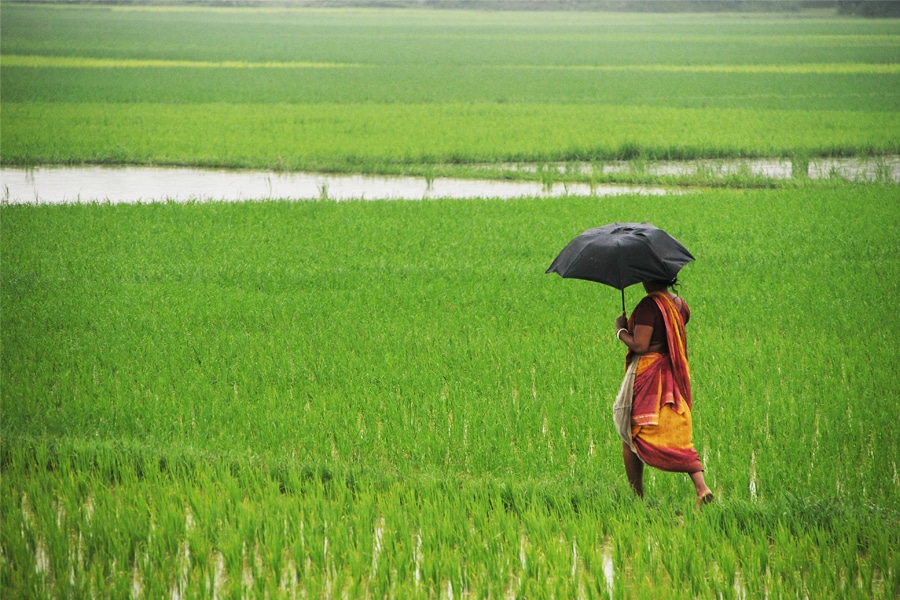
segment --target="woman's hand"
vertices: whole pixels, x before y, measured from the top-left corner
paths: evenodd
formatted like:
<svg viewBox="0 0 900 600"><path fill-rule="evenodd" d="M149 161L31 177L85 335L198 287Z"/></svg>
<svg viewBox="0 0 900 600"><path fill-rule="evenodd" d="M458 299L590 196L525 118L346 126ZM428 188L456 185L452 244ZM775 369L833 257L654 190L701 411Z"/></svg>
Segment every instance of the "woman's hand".
<svg viewBox="0 0 900 600"><path fill-rule="evenodd" d="M650 342L653 331L653 326L635 325L634 331L628 331L628 321L624 311L616 320L616 338L626 345L631 351L637 354L643 354L650 351Z"/></svg>

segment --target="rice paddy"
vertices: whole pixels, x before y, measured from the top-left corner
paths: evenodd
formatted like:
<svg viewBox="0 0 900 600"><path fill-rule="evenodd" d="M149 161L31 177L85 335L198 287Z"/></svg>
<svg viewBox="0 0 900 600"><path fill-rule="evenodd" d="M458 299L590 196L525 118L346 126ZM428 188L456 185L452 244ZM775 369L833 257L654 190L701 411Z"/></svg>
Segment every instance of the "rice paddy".
<svg viewBox="0 0 900 600"><path fill-rule="evenodd" d="M206 598L244 597L553 598L896 598L900 592L900 452L898 448L900 209L896 182L882 177L869 182L795 178L764 189L681 189L679 195L362 202L306 201L41 205L0 205L0 516L0 593L3 597ZM447 164L473 169L504 163L658 157L859 157L897 152L896 21L404 11L132 10L4 4L0 46L4 165L108 163L435 172ZM648 470L643 503L629 490L609 409L623 373L623 348L614 341L618 290L543 274L563 245L586 228L613 221L648 221L674 234L698 258L682 271L680 292L693 309L688 334L694 389L694 440L717 501L697 511L688 477ZM824 65L871 65L854 72L790 72ZM366 64L362 67L309 68L298 65ZM641 298L638 289L628 289L629 308Z"/></svg>
<svg viewBox="0 0 900 600"><path fill-rule="evenodd" d="M842 585L847 597L893 597L897 591L898 485L895 409L897 321L892 316L900 266L895 249L897 209L893 187L844 185L827 190L704 193L684 197L398 203L331 202L110 206L3 207L4 584L9 592L60 595L159 596L306 595L475 596L605 596L685 597L733 592L736 580L747 595L823 595ZM695 514L690 484L684 476L649 472L647 503L630 497L608 412L621 372L621 350L611 341L617 291L542 274L557 251L582 225L630 217L660 223L686 242L700 259L685 269L682 292L694 310L690 339L696 386L696 441L719 502Z"/></svg>
<svg viewBox="0 0 900 600"><path fill-rule="evenodd" d="M328 63L296 62L198 61L115 59L26 55L7 55L2 58L6 67L61 68L143 68L150 67L173 68L215 68L232 69L275 68L296 69L319 68L362 67L368 66L360 63ZM611 71L721 73L786 73L797 74L856 73L883 74L900 73L900 64L830 63L826 64L763 65L499 65L495 69L566 69Z"/></svg>
<svg viewBox="0 0 900 600"><path fill-rule="evenodd" d="M898 154L898 72L900 45L894 21L827 18L730 18L719 15L629 15L511 12L332 10L111 10L100 7L42 7L12 4L4 13L0 50L4 139L0 154L5 165L63 164L138 164L420 174L424 163L454 175L456 166L484 162L646 159L651 160L806 156L814 158Z"/></svg>
<svg viewBox="0 0 900 600"><path fill-rule="evenodd" d="M149 67L170 68L219 68L230 69L253 68L282 68L295 69L318 68L335 68L355 66L363 66L346 63L282 62L272 62L218 61L154 60L150 59L140 60L74 57L41 56L29 55L7 55L2 58L5 66L43 68L47 67L62 68L87 68L94 69L117 68L145 68Z"/></svg>

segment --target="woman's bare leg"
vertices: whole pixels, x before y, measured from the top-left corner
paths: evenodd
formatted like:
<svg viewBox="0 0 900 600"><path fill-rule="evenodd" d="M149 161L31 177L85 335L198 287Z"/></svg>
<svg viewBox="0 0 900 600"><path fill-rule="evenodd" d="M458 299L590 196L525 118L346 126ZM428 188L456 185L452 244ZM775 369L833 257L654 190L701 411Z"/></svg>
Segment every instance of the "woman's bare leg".
<svg viewBox="0 0 900 600"><path fill-rule="evenodd" d="M703 504L711 502L713 499L713 494L705 482L702 471L690 473L691 479L695 486L697 497L697 507L699 508Z"/></svg>
<svg viewBox="0 0 900 600"><path fill-rule="evenodd" d="M643 474L644 464L636 454L631 449L627 444L623 442L623 457L627 476L630 484L635 494L640 498L644 498L643 483Z"/></svg>

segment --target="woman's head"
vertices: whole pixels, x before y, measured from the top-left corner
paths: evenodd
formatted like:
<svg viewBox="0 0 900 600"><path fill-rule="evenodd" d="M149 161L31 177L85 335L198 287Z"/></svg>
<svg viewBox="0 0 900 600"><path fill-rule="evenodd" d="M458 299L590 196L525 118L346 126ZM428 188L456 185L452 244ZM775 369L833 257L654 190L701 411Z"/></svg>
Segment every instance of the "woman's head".
<svg viewBox="0 0 900 600"><path fill-rule="evenodd" d="M643 282L644 289L648 293L659 291L664 291L668 288L678 285L678 278L676 277L670 280L655 280Z"/></svg>

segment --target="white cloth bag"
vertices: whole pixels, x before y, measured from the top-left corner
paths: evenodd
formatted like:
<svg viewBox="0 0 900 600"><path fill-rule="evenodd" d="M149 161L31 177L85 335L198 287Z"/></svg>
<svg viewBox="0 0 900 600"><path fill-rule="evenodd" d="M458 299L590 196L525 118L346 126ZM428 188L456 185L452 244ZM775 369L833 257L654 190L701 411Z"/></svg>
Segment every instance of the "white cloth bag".
<svg viewBox="0 0 900 600"><path fill-rule="evenodd" d="M631 422L631 418L633 399L633 391L635 375L640 356L636 356L632 360L627 369L619 391L613 406L613 419L617 432L625 444L636 454L636 450L634 446L631 434L632 427Z"/></svg>

